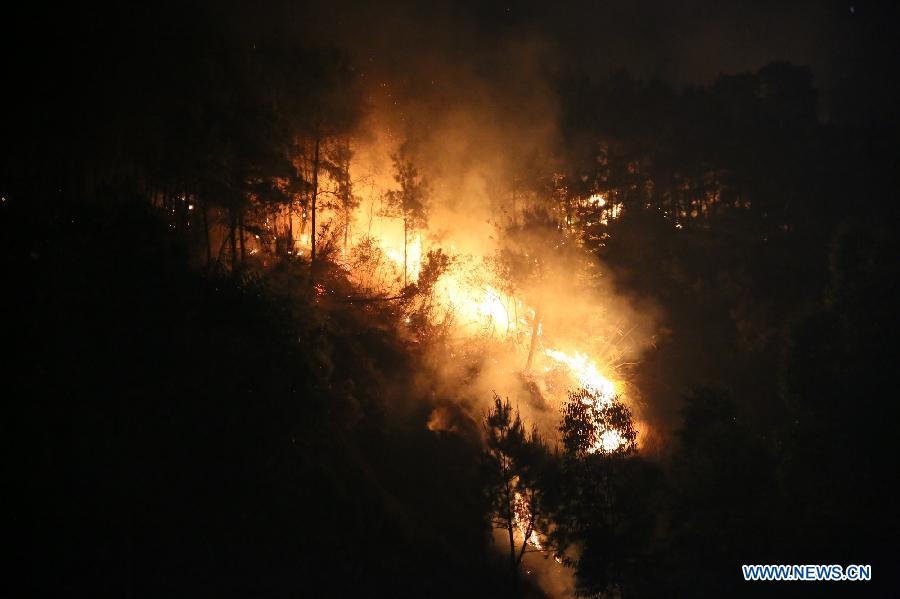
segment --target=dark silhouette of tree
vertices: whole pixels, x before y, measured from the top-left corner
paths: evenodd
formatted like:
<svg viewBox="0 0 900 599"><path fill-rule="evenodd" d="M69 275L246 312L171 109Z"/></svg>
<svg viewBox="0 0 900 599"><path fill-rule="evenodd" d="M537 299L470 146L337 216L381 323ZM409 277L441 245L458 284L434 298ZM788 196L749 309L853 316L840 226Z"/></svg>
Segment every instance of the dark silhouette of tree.
<svg viewBox="0 0 900 599"><path fill-rule="evenodd" d="M520 591L520 566L526 551L546 551L548 542L546 534L548 524L542 479L545 475L548 462L548 450L535 430L527 431L518 411L511 406L509 400L503 400L495 394L492 407L485 417L486 449L484 453L485 489L490 502L490 515L493 527L503 530L507 533L512 592L516 597Z"/></svg>
<svg viewBox="0 0 900 599"><path fill-rule="evenodd" d="M327 167L332 170L336 164L329 164L324 155L324 147L332 143L339 147L347 142L344 138L357 122L361 115L360 94L351 66L341 54L332 51L319 53L317 62L313 63L309 72L305 73L305 80L313 83L313 91L306 90L307 103L306 109L300 116L299 134L297 140L305 150L301 155L310 183L309 188L311 263L315 264L317 255L317 221L320 172ZM353 203L352 190L345 187L349 180L349 146L346 146L338 161L347 173L346 177L342 177L344 188L342 201Z"/></svg>
<svg viewBox="0 0 900 599"><path fill-rule="evenodd" d="M539 207L533 209L523 210L520 221L504 229L503 244L498 251L494 261L494 266L505 285L504 291L515 297L519 297L534 307L534 314L530 315L530 332L529 348L524 368L526 372L531 369L536 351L540 343L542 325L544 318L544 299L542 295L544 278L549 268L548 263L552 253L549 249L562 253L566 247L566 239L557 226L557 221L548 210Z"/></svg>
<svg viewBox="0 0 900 599"><path fill-rule="evenodd" d="M428 205L428 186L413 160L408 142L406 142L391 156L395 173L394 177L399 189L388 192L386 197L390 213L403 220L404 259L402 284L405 289L407 285L408 261L408 239L409 233L422 227L427 223Z"/></svg>
<svg viewBox="0 0 900 599"><path fill-rule="evenodd" d="M6 472L15 486L11 542L22 548L9 584L29 595L73 593L277 597L310 593L321 596L499 596L507 586L507 570L495 566L484 537L487 506L480 489L478 431L470 436L433 434L419 418L407 425L384 423L384 400L419 402L404 385L417 367L404 342L388 332L393 313L344 304L331 310L309 294L295 292L287 302L277 274L292 266L294 278L310 272L300 263L281 264L268 276L197 271L189 267L188 237L173 232L167 217L148 205L47 205L9 200L0 204L0 260L16 291L2 294L2 308L21 317L3 322L4 339L23 351L4 368L7 396L15 399L6 414L15 427L4 437L19 457Z"/></svg>
<svg viewBox="0 0 900 599"><path fill-rule="evenodd" d="M635 454L637 450L636 441L637 436L630 409L616 397L612 398L607 402L595 391L583 388L569 393L569 398L563 409L563 418L560 428L565 453L574 457L580 457L599 452L627 456Z"/></svg>
<svg viewBox="0 0 900 599"><path fill-rule="evenodd" d="M327 157L324 167L335 184L335 189L331 192L334 198L334 207L341 214L342 220L341 227L343 231L343 247L345 253L349 251L349 238L353 211L360 205L360 198L355 194L354 183L351 177L350 168L353 152L348 138L338 138L332 145Z"/></svg>
<svg viewBox="0 0 900 599"><path fill-rule="evenodd" d="M772 509L777 503L777 486L773 462L774 440L770 435L768 448L750 419L726 393L701 387L685 399L682 426L678 432L678 445L671 462L668 490L669 496L670 546L666 558L670 587L685 592L689 590L709 594L728 594L739 591L742 581L718 575L702 581L695 580L696 568L705 567L723 574L736 563L779 562L771 553L767 554L766 539L777 533L780 522Z"/></svg>
<svg viewBox="0 0 900 599"><path fill-rule="evenodd" d="M878 562L895 556L890 539L900 525L892 504L894 476L884 474L893 470L893 458L883 445L892 435L898 412L896 402L885 399L884 390L894 387L894 345L898 331L895 308L897 304L898 248L896 233L884 224L861 219L841 226L831 245L829 268L830 280L819 303L789 327L780 372L786 417L783 426L784 451L780 466L788 499L785 517L805 532L794 541L799 551L818 552L825 546L843 559L868 547L880 547Z"/></svg>
<svg viewBox="0 0 900 599"><path fill-rule="evenodd" d="M656 468L636 455L636 434L629 409L616 398L606 403L593 391L582 389L570 393L560 427L563 444L561 459L560 491L555 501L552 518L555 526L552 535L564 563L575 569L576 590L580 595L594 597L613 595L643 595L654 581L647 573L650 560L649 542L655 529L659 475ZM619 440L618 444L602 443L605 434L613 430Z"/></svg>

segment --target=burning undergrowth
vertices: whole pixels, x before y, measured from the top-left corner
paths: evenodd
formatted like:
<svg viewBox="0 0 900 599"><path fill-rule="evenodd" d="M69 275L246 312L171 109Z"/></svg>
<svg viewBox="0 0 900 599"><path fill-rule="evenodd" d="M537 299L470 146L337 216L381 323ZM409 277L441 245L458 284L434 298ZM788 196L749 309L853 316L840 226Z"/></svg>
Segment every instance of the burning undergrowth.
<svg viewBox="0 0 900 599"><path fill-rule="evenodd" d="M635 309L635 301L617 293L609 273L582 246L576 231L568 228L559 214L543 207L537 193L518 193L513 207L514 190L462 194L464 199L445 197L449 185L423 167L420 176L432 189L426 225L403 235L402 218L387 211L391 190L403 186L399 181L383 180L381 192L371 183L361 204L360 241L349 254L359 255L359 247L371 252L374 260L356 272L359 262L347 264L351 273L373 293L372 281L380 281L379 297L398 297L402 312L396 324L415 340L424 359L415 383L423 395L459 405L477 421L494 392L510 397L545 434L551 435L558 423L561 406L570 390L583 387L598 390L602 398L623 397L638 415L642 412L639 392L630 383L630 371L653 336L654 310L646 305ZM489 174L472 165L455 176L453 180L504 179L504 172ZM358 179L373 181L372 172L391 172L386 165L358 175ZM496 204L508 203L505 219L496 219ZM434 418L429 426L436 427L446 418ZM361 155L374 155L371 147L360 151ZM382 147L382 157L392 153Z"/></svg>
<svg viewBox="0 0 900 599"><path fill-rule="evenodd" d="M316 250L316 272L323 273L328 264L342 272L341 280L320 276L313 286L318 300L350 303L391 315L391 324L419 358L411 386L434 406L456 405L454 420L465 417L477 422L494 393L510 398L547 438L553 438L568 392L582 388L595 390L603 403L619 397L643 420L645 406L630 380L633 367L654 337L655 308L618 292L611 275L584 244L583 229L574 219L566 190L548 150L555 146L551 113L541 93L524 103L543 107L525 111L528 122L476 94L444 115L422 106L406 109L392 92L381 88L369 97L376 106L351 138L323 139L312 148L302 146L295 160L299 172L316 171L314 196L308 189L284 208L267 214L249 252L266 256L278 251L288 261L308 262ZM430 418L428 428L460 428L443 414Z"/></svg>
<svg viewBox="0 0 900 599"><path fill-rule="evenodd" d="M640 394L630 383L630 370L652 337L653 309L635 309L634 301L617 293L608 272L582 246L577 235L556 212L544 208L536 192L519 194L517 207L508 206L510 216L502 221L492 217L503 198L483 192L447 199L449 185L428 169L428 162L407 148L361 147L361 172L354 174L360 201L346 235L346 246L334 257L355 287L356 300L392 307L398 331L415 347L421 361L413 383L419 394L440 407L429 421L429 428L454 430L462 416L476 421L494 392L511 398L544 433L553 436L567 392L578 387L596 390L604 401L620 396L640 415ZM489 176L473 166L454 177L463 180L485 179ZM422 204L410 209L406 195L412 195ZM478 232L469 225L480 212ZM449 419L448 403L460 407ZM382 156L382 164L371 165L374 156Z"/></svg>

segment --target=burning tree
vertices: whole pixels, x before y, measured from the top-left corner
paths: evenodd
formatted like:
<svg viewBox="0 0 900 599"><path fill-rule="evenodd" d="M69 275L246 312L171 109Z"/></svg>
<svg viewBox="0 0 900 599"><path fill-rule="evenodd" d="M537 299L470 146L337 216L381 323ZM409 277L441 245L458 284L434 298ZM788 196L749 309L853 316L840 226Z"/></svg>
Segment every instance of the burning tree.
<svg viewBox="0 0 900 599"><path fill-rule="evenodd" d="M658 484L655 468L637 456L636 433L630 409L616 397L591 388L583 388L569 393L560 428L563 447L561 497L553 516L555 526L552 535L565 564L575 568L577 594L584 596L620 596L631 593L641 585L640 566L654 525L653 510L648 507Z"/></svg>
<svg viewBox="0 0 900 599"><path fill-rule="evenodd" d="M348 169L351 158L347 137L361 116L362 108L358 101L357 83L351 67L343 55L328 51L323 51L315 56L316 60L306 65L303 78L294 79L294 94L303 98L303 103L293 111L290 121L294 131L294 165L301 178L306 182L304 193L300 194L301 218L301 231L305 229L307 215L309 220L310 265L316 264L320 248L318 241L319 233L317 223L320 208L318 204L323 175L335 175L335 166L339 170ZM344 196L341 201L353 203L352 188L338 189ZM326 155L329 144L343 149L330 156Z"/></svg>
<svg viewBox="0 0 900 599"><path fill-rule="evenodd" d="M545 314L546 276L552 268L549 254L562 251L566 246L566 240L552 215L544 210L531 210L522 212L522 223L507 228L504 232L504 244L496 254L495 267L503 284L503 291L513 296L522 296L527 304L534 307L525 314L529 318L528 351L524 371L530 371L541 342L542 331Z"/></svg>
<svg viewBox="0 0 900 599"><path fill-rule="evenodd" d="M564 448L567 455L578 457L599 453L626 456L636 453L636 440L637 436L630 409L615 396L604 395L601 391L590 388L582 388L569 393L569 400L563 410L563 420L560 428Z"/></svg>
<svg viewBox="0 0 900 599"><path fill-rule="evenodd" d="M350 172L350 167L353 154L349 139L345 137L341 137L336 140L326 158L324 168L334 182L334 190L331 192L335 198L334 207L340 214L342 220L343 246L345 253L349 247L349 235L353 211L359 206L361 199L355 192L354 185Z"/></svg>
<svg viewBox="0 0 900 599"><path fill-rule="evenodd" d="M404 236L403 269L403 287L407 287L408 257L408 244L410 231L425 227L427 216L427 184L410 156L408 143L404 143L396 153L391 156L395 172L395 179L400 189L388 191L386 197L391 214L402 219Z"/></svg>
<svg viewBox="0 0 900 599"><path fill-rule="evenodd" d="M504 401L494 393L494 403L483 421L487 437L487 447L484 454L486 474L486 492L490 502L493 527L505 531L508 538L511 581L514 594L518 593L520 564L527 551L546 551L548 544L547 496L544 491L545 472L549 464L549 451L536 431L527 432L518 410L513 408L508 400Z"/></svg>

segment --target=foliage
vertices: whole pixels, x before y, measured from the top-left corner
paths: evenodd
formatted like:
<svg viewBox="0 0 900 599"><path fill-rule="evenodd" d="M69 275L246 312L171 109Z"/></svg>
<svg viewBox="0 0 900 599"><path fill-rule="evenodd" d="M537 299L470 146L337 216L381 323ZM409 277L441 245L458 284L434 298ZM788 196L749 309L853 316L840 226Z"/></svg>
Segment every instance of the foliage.
<svg viewBox="0 0 900 599"><path fill-rule="evenodd" d="M637 432L634 427L631 410L615 396L608 402L604 401L596 391L582 388L569 393L569 399L563 408L563 418L560 428L564 450L568 455L580 457L595 452L602 443L604 434L611 432L617 434L618 445L606 452L625 456L634 454L637 450L636 440Z"/></svg>
<svg viewBox="0 0 900 599"><path fill-rule="evenodd" d="M514 410L509 400L503 400L495 394L492 407L483 419L486 436L486 448L484 452L484 489L490 505L489 515L493 526L506 532L513 589L518 590L521 562L527 550L539 551L544 549L549 523L547 516L547 497L544 487L549 461L548 451L536 430L527 432L518 410Z"/></svg>
<svg viewBox="0 0 900 599"><path fill-rule="evenodd" d="M421 174L413 159L408 141L395 153L391 157L395 173L394 177L399 189L389 191L386 198L390 211L396 216L403 219L405 227L414 230L422 227L427 223L428 202L428 184Z"/></svg>
<svg viewBox="0 0 900 599"><path fill-rule="evenodd" d="M9 537L23 548L17 583L27 594L50 595L81 590L88 593L215 596L360 595L499 596L505 586L484 544L477 444L465 438L434 436L418 418L407 425L385 423L386 401L419 403L402 385L415 369L404 342L389 332L375 309L325 304L296 283L300 276L206 274L189 269L187 248L155 211L146 207L43 206L13 202L2 205L3 265L14 286L2 299L5 312L19 317L4 322L4 339L22 350L7 364L8 422L17 423L6 438L19 457L7 472L16 487L10 498L21 518ZM308 271L293 261L280 267Z"/></svg>
<svg viewBox="0 0 900 599"><path fill-rule="evenodd" d="M609 594L632 594L651 585L653 581L643 572L649 564L648 546L656 521L656 503L659 475L656 467L637 456L636 434L630 410L616 398L606 403L592 390L580 389L570 392L560 426L563 446L560 488L553 512L554 529L553 536L565 564L575 568L576 589L581 596L605 596ZM605 431L616 431L621 442L614 448L598 450L598 442Z"/></svg>

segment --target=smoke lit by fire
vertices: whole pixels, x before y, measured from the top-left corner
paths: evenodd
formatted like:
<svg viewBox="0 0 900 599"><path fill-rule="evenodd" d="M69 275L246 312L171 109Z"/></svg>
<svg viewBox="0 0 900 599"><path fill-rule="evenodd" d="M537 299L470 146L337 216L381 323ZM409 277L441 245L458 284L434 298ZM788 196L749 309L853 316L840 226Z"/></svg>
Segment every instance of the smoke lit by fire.
<svg viewBox="0 0 900 599"><path fill-rule="evenodd" d="M423 373L423 383L439 393L452 384L456 395L476 417L483 401L494 392L517 399L524 412L545 432L553 431L569 389L586 388L607 405L615 396L629 401L626 363L641 350L641 341L632 333L644 322L614 291L593 257L581 250L577 239L559 222L555 228L538 228L522 241L513 234L521 229L529 207L540 203L540 198L519 197L514 207L511 197L491 197L483 180L488 175L470 166L457 171L445 163L437 170L422 152L422 172L431 185L427 225L404 231L403 219L389 206L389 194L397 189L390 156L396 151L397 139L377 138L356 142L351 173L357 205L348 217L325 203L319 206L319 222L327 223L319 234L318 246L335 243L340 249L330 255L357 285L361 293L376 298L397 298L399 321L433 356L431 373ZM309 219L298 209L288 222L286 213L273 218L274 229L294 231L294 255L301 259L310 255ZM534 270L516 281L502 265L503 252L512 253ZM616 431L604 431L596 451L613 451L622 443ZM606 208L604 220L618 215L603 196L595 195L584 200ZM503 202L509 203L505 222L490 217ZM447 185L448 170L456 180L468 180L461 190ZM436 250L446 260L435 270ZM332 182L325 175L320 183L325 191ZM420 280L425 272L435 280Z"/></svg>

